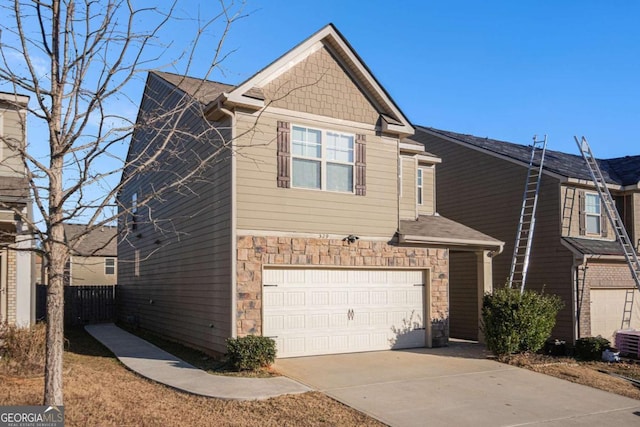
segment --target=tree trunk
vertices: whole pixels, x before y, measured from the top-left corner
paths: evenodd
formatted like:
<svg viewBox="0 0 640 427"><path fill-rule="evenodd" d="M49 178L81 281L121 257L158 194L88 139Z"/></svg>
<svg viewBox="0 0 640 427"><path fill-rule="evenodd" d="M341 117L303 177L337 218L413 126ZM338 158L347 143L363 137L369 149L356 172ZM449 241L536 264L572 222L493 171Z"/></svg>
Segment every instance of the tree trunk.
<svg viewBox="0 0 640 427"><path fill-rule="evenodd" d="M58 247L51 251L51 256L49 266L49 283L47 289L47 298L46 302L47 316L46 341L46 356L44 405L63 405L63 362L64 340L64 260L58 255L66 253L66 248Z"/></svg>

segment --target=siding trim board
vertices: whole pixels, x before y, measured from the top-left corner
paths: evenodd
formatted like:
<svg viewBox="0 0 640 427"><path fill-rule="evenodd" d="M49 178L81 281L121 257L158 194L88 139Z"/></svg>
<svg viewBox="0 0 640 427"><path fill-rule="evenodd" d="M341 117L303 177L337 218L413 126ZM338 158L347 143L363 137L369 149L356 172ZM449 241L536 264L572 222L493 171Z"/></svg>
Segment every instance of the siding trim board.
<svg viewBox="0 0 640 427"><path fill-rule="evenodd" d="M366 196L366 135L362 134L357 134L355 144L355 194L358 196Z"/></svg>

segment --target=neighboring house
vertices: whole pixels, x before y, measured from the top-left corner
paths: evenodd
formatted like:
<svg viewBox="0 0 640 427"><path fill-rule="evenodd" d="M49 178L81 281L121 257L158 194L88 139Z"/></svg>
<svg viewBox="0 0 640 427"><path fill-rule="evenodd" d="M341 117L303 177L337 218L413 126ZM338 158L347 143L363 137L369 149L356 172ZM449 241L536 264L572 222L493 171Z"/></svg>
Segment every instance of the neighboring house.
<svg viewBox="0 0 640 427"><path fill-rule="evenodd" d="M84 285L113 285L117 284L117 227L113 226L103 226L94 229L82 237L74 244L66 272L65 284L73 286ZM87 230L87 226L78 224L63 224L66 240L69 241L83 233Z"/></svg>
<svg viewBox="0 0 640 427"><path fill-rule="evenodd" d="M19 152L26 147L26 108L29 98L26 96L0 92L0 324L5 322L27 327L35 321L35 291L32 275L34 269L32 254L29 250L35 243L28 224L21 220L20 215L30 220L32 218L30 194L26 171Z"/></svg>
<svg viewBox="0 0 640 427"><path fill-rule="evenodd" d="M173 115L166 112L195 98L198 104L180 113L180 121L159 126L166 133L155 133L140 127L133 138L128 158L133 164L146 157L144 146L156 147L173 128L176 141L138 177L125 168L123 178L129 181L119 195L118 204L127 216L121 223L119 284L122 319L207 351L224 352L226 338L254 334L275 337L279 357L444 345L449 341L449 254L454 251L466 251L474 258L476 293L491 291L491 256L500 252L504 243L436 214L434 185L439 159L425 151L421 144L400 142L415 130L341 34L330 24L237 87L165 73L150 73L138 116L139 124ZM230 144L187 189L165 193L143 205L169 181L226 143ZM176 146L190 154L176 155Z"/></svg>
<svg viewBox="0 0 640 427"><path fill-rule="evenodd" d="M559 315L554 337L572 341L580 337L601 335L611 340L614 331L621 328L627 293L632 294L635 285L621 249L617 241L582 156L547 150L538 204L535 230L526 288L536 289L561 296L566 306ZM504 255L494 261L494 286L503 285L507 281L519 217L531 147L430 128L419 127L410 141L423 143L425 148L444 160L438 168L437 193L438 210L444 215L507 242ZM623 158L603 159L598 162L632 241L640 242L640 156L628 156ZM451 305L472 309L477 305L473 298L473 280L464 281L476 271L468 267L471 257L457 254L450 259ZM472 326L451 322L451 336L474 338ZM631 327L640 328L640 295L636 290Z"/></svg>

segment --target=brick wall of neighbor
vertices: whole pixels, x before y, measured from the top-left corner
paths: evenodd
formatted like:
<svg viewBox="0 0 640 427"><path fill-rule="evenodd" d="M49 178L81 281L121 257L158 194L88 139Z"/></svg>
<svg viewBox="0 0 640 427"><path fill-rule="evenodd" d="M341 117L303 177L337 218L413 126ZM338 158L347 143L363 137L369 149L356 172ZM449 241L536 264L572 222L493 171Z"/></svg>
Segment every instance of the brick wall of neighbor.
<svg viewBox="0 0 640 427"><path fill-rule="evenodd" d="M613 289L620 288L635 288L635 283L631 276L627 263L610 263L590 262L587 269L586 276L584 276L584 287L579 290L580 306L579 320L580 324L580 337L591 336L591 307L590 290L594 288L609 288ZM582 275L582 268L579 273Z"/></svg>
<svg viewBox="0 0 640 427"><path fill-rule="evenodd" d="M447 345L449 335L448 324L448 271L449 255L447 249L400 247L381 242L359 240L352 244L339 240L311 238L239 236L237 243L237 324L238 336L262 333L261 315L262 311L262 271L264 265L309 266L346 266L362 268L371 267L392 267L403 268L423 267L431 270L431 304L432 342L434 346Z"/></svg>
<svg viewBox="0 0 640 427"><path fill-rule="evenodd" d="M17 256L16 252L12 250L7 250L7 306L7 319L9 324L15 323L16 319L16 299L17 295L16 282L17 278L16 271L16 266Z"/></svg>

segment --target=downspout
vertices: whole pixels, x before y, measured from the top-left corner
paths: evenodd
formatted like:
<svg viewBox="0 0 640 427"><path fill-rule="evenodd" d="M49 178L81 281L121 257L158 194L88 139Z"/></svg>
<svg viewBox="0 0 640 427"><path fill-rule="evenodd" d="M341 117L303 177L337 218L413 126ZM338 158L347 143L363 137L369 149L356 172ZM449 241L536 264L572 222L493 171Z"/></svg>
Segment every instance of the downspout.
<svg viewBox="0 0 640 427"><path fill-rule="evenodd" d="M573 276L572 284L573 290L572 294L573 302L573 309L572 318L573 326L574 342L580 338L581 331L580 326L580 313L581 309L580 304L580 291L579 287L580 275L580 266L586 265L586 256L583 255L582 259L575 257L573 258L572 271Z"/></svg>
<svg viewBox="0 0 640 427"><path fill-rule="evenodd" d="M231 320L230 336L234 338L237 337L237 244L237 235L236 186L237 182L236 175L236 158L235 154L236 122L236 117L233 112L223 107L221 102L218 102L217 110L230 118L231 122L231 142L230 146L231 150L231 279L230 283L231 303L230 322Z"/></svg>
<svg viewBox="0 0 640 427"><path fill-rule="evenodd" d="M397 141L397 159L396 163L397 167L396 176L397 185L396 194L396 201L397 205L396 206L397 219L396 223L398 236L400 231L400 207L402 188L402 170L403 164L402 159L400 153L400 139L398 136Z"/></svg>

